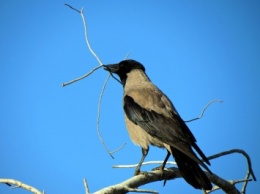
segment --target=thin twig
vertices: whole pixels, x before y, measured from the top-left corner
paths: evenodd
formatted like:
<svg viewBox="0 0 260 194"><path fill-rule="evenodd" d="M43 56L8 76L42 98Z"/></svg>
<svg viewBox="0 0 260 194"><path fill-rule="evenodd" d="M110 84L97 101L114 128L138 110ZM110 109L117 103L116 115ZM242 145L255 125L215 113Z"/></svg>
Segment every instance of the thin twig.
<svg viewBox="0 0 260 194"><path fill-rule="evenodd" d="M125 60L129 57L130 53L129 51L124 59Z"/></svg>
<svg viewBox="0 0 260 194"><path fill-rule="evenodd" d="M252 181L252 179L244 179L246 180L242 179L244 180L233 180L227 181L232 185L234 185L239 183ZM206 194L212 193L216 191L217 190L223 189L222 188L216 185L211 189L213 190L206 191ZM240 193L242 194L242 192Z"/></svg>
<svg viewBox="0 0 260 194"><path fill-rule="evenodd" d="M227 155L234 153L239 153L243 155L247 159L248 169L248 170L252 176L254 181L256 181L256 178L253 171L250 157L249 156L244 150L238 149L232 149L227 151L226 151L213 155L208 157L208 160L211 160L222 156Z"/></svg>
<svg viewBox="0 0 260 194"><path fill-rule="evenodd" d="M108 154L114 159L114 158L112 154L113 154L118 151L122 149L125 145L127 143L125 143L121 146L115 150L114 151L110 151L107 146L106 146L104 141L101 135L99 126L100 120L100 112L102 99L104 92L105 89L109 79L111 75L112 74L109 74L105 81L103 86L101 92L99 99L98 106L98 111L96 125L97 132L101 142Z"/></svg>
<svg viewBox="0 0 260 194"><path fill-rule="evenodd" d="M112 154L116 153L117 152L123 148L126 144L125 142L124 144L123 144L118 148L113 151L109 152Z"/></svg>
<svg viewBox="0 0 260 194"><path fill-rule="evenodd" d="M251 174L249 170L248 170L246 174L245 180L250 180L244 182L243 186L241 190L241 194L245 194L246 193L246 189L248 182L252 180L248 178L250 177L250 173Z"/></svg>
<svg viewBox="0 0 260 194"><path fill-rule="evenodd" d="M101 92L99 99L98 106L98 111L97 116L96 127L99 138L107 153L114 159L113 155L111 155L122 149L126 144L127 143L125 143L118 148L113 151L110 151L107 146L106 146L104 141L101 135L99 126L100 120L100 112L102 99L104 92L105 89L109 79L112 74L109 74L105 81L103 86Z"/></svg>
<svg viewBox="0 0 260 194"><path fill-rule="evenodd" d="M88 184L85 178L83 180L85 190L85 194L89 194L90 192L89 191Z"/></svg>
<svg viewBox="0 0 260 194"><path fill-rule="evenodd" d="M102 99L104 92L105 89L109 79L111 75L112 74L109 74L105 81L101 91L100 98L99 96L98 109L97 117L96 126L97 132L101 142L108 154L114 159L113 155L111 155L122 149L126 144L127 143L125 143L115 150L114 151L110 151L106 145L104 141L100 132L99 124L100 122L100 115L101 105Z"/></svg>
<svg viewBox="0 0 260 194"><path fill-rule="evenodd" d="M62 87L66 86L73 83L83 79L87 77L91 74L98 69L102 67L103 66L98 66L96 67L86 74L80 77L70 81L62 84Z"/></svg>
<svg viewBox="0 0 260 194"><path fill-rule="evenodd" d="M122 85L123 85L121 81L115 77L111 71L109 71L109 72L111 76L112 77L118 82Z"/></svg>
<svg viewBox="0 0 260 194"><path fill-rule="evenodd" d="M203 117L204 113L209 106L214 102L219 102L219 103L223 102L223 101L215 99L215 100L210 101L203 109L200 115L196 118L186 121L184 122L191 122L199 119Z"/></svg>
<svg viewBox="0 0 260 194"><path fill-rule="evenodd" d="M99 124L100 120L100 110L102 99L104 92L105 88L110 77L110 74L109 74L106 79L102 88L98 103L98 110L96 123L96 127L98 135L99 138L102 144L109 155L114 159L113 155L111 153L105 144L100 132Z"/></svg>
<svg viewBox="0 0 260 194"><path fill-rule="evenodd" d="M109 151L109 150L105 144L100 132L99 126L100 114L100 107L104 91L107 83L111 75L114 79L115 79L121 84L122 84L121 81L120 81L116 78L114 76L111 72L108 73L110 73L106 80L105 81L105 82L103 86L99 100L98 107L97 125L97 127L98 135L102 143L106 150L113 159L114 159L113 155L111 155L122 149L126 144L125 142L122 146L121 146L115 150L113 151ZM125 58L126 60L129 55L129 54L128 52Z"/></svg>
<svg viewBox="0 0 260 194"><path fill-rule="evenodd" d="M87 45L89 49L92 54L96 59L99 63L100 66L104 65L103 64L97 55L93 50L89 42L88 35L87 27L85 17L83 12L84 8L82 8L80 12L80 16L81 15L84 26L84 30L85 38Z"/></svg>
<svg viewBox="0 0 260 194"><path fill-rule="evenodd" d="M71 6L72 5L65 4L65 6L67 6L73 10L79 13L80 13L84 27L84 33L86 42L89 50L96 59L101 67L103 64L97 55L93 50L89 42L88 35L87 27L85 17L83 12L84 8L84 6L79 12L79 10Z"/></svg>
<svg viewBox="0 0 260 194"><path fill-rule="evenodd" d="M132 164L128 165L113 165L112 168L134 168L138 166L138 164ZM148 162L144 162L143 161L142 166L146 165L155 164L161 164L164 162L162 161L146 161ZM176 162L171 162L169 161L165 164L176 165Z"/></svg>
<svg viewBox="0 0 260 194"><path fill-rule="evenodd" d="M65 3L64 5L69 7L75 11L78 11L76 12L81 13L79 10Z"/></svg>

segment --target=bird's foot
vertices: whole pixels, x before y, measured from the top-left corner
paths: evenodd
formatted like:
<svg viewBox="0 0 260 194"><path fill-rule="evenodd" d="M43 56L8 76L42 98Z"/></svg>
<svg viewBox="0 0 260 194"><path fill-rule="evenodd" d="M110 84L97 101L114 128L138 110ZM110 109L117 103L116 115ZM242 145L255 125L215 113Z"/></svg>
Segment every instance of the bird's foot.
<svg viewBox="0 0 260 194"><path fill-rule="evenodd" d="M162 166L158 166L160 167L153 168L152 171L159 171L161 178L161 180L164 180L163 186L165 186L167 180L165 179L164 174L164 168L163 170Z"/></svg>
<svg viewBox="0 0 260 194"><path fill-rule="evenodd" d="M162 166L158 166L160 167L153 168L152 171L159 171L159 174L160 172L162 179L164 175L164 168L163 170Z"/></svg>
<svg viewBox="0 0 260 194"><path fill-rule="evenodd" d="M147 175L148 173L144 171L135 171L134 176L141 175L139 174L143 175Z"/></svg>

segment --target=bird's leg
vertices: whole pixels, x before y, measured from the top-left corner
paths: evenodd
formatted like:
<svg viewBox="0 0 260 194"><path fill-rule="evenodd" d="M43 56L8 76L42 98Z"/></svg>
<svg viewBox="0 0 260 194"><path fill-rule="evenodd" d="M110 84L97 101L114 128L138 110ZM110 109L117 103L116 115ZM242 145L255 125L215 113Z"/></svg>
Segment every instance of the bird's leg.
<svg viewBox="0 0 260 194"><path fill-rule="evenodd" d="M140 169L143 162L148 153L149 149L149 146L147 149L143 148L142 149L142 156L140 162L139 161L138 165L135 170L134 176L139 174L140 173Z"/></svg>
<svg viewBox="0 0 260 194"><path fill-rule="evenodd" d="M162 172L170 156L170 153L167 149L167 154L164 161L161 166L161 167Z"/></svg>
<svg viewBox="0 0 260 194"><path fill-rule="evenodd" d="M163 173L163 169L164 169L167 162L170 156L170 153L167 149L167 154L163 162L160 166L153 169L151 170L161 170Z"/></svg>
<svg viewBox="0 0 260 194"><path fill-rule="evenodd" d="M161 166L162 174L162 180L164 177L164 171L163 171L167 161L168 161L169 158L171 154L167 149L167 154L165 159ZM167 181L165 178L163 185L164 187Z"/></svg>
<svg viewBox="0 0 260 194"><path fill-rule="evenodd" d="M161 178L163 179L164 174L163 171L165 167L166 163L168 160L170 156L170 153L167 149L167 154L163 162L160 166L153 169L151 170L160 170L161 172Z"/></svg>

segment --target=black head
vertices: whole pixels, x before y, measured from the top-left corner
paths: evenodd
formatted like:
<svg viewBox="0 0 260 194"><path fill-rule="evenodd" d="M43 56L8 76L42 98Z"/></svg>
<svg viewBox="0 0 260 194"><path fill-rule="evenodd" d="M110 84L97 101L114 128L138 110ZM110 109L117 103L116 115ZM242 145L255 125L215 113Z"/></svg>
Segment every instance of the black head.
<svg viewBox="0 0 260 194"><path fill-rule="evenodd" d="M114 73L118 75L123 83L124 84L126 80L127 76L127 72L128 73L135 69L139 69L145 72L145 70L144 66L140 63L134 60L124 60L117 64L114 64L104 65L104 69L112 73Z"/></svg>

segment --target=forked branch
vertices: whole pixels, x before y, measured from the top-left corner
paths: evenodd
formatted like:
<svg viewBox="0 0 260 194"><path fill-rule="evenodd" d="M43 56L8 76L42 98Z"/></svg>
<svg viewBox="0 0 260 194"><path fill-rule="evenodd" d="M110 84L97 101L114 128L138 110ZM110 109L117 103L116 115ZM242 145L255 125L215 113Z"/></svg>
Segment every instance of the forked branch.
<svg viewBox="0 0 260 194"><path fill-rule="evenodd" d="M84 27L84 32L85 40L87 44L89 50L94 57L95 57L99 64L99 66L98 66L93 69L88 73L78 78L72 80L68 82L62 84L63 87L73 83L77 81L81 80L87 77L91 74L98 69L103 66L103 64L100 59L94 51L91 46L89 40L88 35L88 33L85 17L83 12L84 8L83 8L80 10L77 9L71 6L72 5L65 4L65 6L67 6L73 10L79 13L80 13Z"/></svg>

